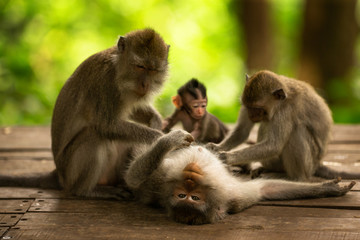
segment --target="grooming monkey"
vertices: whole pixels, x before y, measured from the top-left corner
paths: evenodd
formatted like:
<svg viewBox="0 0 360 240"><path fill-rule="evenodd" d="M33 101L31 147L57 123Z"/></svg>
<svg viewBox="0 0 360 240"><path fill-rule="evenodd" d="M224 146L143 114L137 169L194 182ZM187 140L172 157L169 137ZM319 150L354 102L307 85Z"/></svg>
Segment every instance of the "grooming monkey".
<svg viewBox="0 0 360 240"><path fill-rule="evenodd" d="M186 131L190 132L196 141L202 143L206 143L211 142L218 143L222 141L229 130L218 118L206 111L207 104L206 87L195 78L193 78L178 89L177 95L173 97L173 102L176 108L175 112L169 117L164 120L163 126L163 130L165 133L169 132L176 123L180 121Z"/></svg>
<svg viewBox="0 0 360 240"><path fill-rule="evenodd" d="M111 188L107 187L123 183L123 175L129 160L132 146L153 142L162 135L161 128L162 121L160 115L150 104L153 95L159 91L165 80L168 69L168 53L169 47L157 32L151 29L145 29L131 32L119 38L117 45L93 55L84 61L69 78L63 87L57 99L54 109L51 128L52 148L56 169L50 178L58 179L60 186L67 191L78 196L110 198L120 198L127 193L119 188ZM41 182L43 187L53 187L45 177L33 184L30 178L25 181L17 180L20 186L29 185L37 185ZM13 178L5 180L0 178L0 185L16 185Z"/></svg>
<svg viewBox="0 0 360 240"><path fill-rule="evenodd" d="M339 177L351 179L360 178L360 174L354 174L334 171L321 164L321 160L325 153L329 140L331 128L333 123L330 110L325 102L310 85L304 82L278 75L269 71L260 71L247 79L242 98L243 106L240 111L239 118L235 127L231 134L219 144L208 144L207 148L218 151L226 151L220 153L220 158L230 165L241 165L253 162L261 162L265 171L278 172L285 172L288 178L296 180L307 180L314 175L329 179ZM257 143L241 150L230 151L247 139L252 128L256 122L260 122Z"/></svg>
<svg viewBox="0 0 360 240"><path fill-rule="evenodd" d="M227 213L236 213L257 203L262 200L278 200L338 196L344 195L355 185L354 181L342 187L338 185L339 180L328 181L321 183L311 183L293 182L282 180L274 180L258 179L246 181L234 176L228 171L227 166L212 153L203 147L194 145L189 146L193 138L190 134L182 130L175 130L157 139L152 146L148 146L138 153L126 173L125 178L126 183L142 203L152 205L159 205L167 209L168 215L172 217L175 221L187 224L199 224L212 223L225 217Z"/></svg>

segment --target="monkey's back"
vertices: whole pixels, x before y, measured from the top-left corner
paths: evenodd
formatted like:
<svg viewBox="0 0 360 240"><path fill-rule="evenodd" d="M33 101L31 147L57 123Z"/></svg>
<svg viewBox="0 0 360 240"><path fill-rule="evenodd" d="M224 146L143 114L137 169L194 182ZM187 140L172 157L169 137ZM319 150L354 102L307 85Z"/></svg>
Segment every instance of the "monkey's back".
<svg viewBox="0 0 360 240"><path fill-rule="evenodd" d="M288 99L289 105L293 109L292 114L293 114L292 121L294 121L296 126L304 126L308 132L314 139L315 142L319 149L319 153L322 157L323 152L324 152L330 137L330 133L333 122L332 118L331 111L325 101L315 90L312 86L305 82L293 79L286 78L285 82L289 88L290 92Z"/></svg>
<svg viewBox="0 0 360 240"><path fill-rule="evenodd" d="M78 132L85 127L88 126L91 121L90 117L94 108L92 108L96 103L94 99L101 98L100 96L96 96L98 92L101 92L99 88L104 87L99 83L107 84L101 81L105 75L114 74L113 64L111 60L114 54L116 54L116 47L113 47L97 53L89 57L77 67L74 72L65 83L60 92L56 101L53 113L51 127L52 149L55 161L57 164L57 156Z"/></svg>

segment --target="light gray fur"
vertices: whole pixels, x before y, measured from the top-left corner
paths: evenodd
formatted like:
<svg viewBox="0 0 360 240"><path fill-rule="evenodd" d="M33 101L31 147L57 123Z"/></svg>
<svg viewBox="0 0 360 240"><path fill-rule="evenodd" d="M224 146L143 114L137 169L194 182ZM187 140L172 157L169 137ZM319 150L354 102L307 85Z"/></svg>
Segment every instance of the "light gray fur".
<svg viewBox="0 0 360 240"><path fill-rule="evenodd" d="M175 130L157 140L153 145L145 147L139 155L131 164L125 176L125 180L128 185L134 192L141 202L152 205L157 204L168 209L168 214L178 221L190 224L201 224L214 222L223 218L229 213L234 213L239 212L253 205L262 200L273 200L316 197L341 196L348 192L355 183L353 182L347 186L340 187L337 180L321 183L305 183L293 182L282 180L271 180L259 179L248 181L242 179L234 176L228 171L227 166L212 153L203 147L195 145L188 146L191 140L191 135L183 130ZM182 181L182 174L184 167L193 162L200 167L204 173L204 178L201 183L209 188L206 205L196 207L207 217L203 218L194 216L190 220L187 215L184 219L178 219L171 210L177 205L177 201L173 194L175 183Z"/></svg>

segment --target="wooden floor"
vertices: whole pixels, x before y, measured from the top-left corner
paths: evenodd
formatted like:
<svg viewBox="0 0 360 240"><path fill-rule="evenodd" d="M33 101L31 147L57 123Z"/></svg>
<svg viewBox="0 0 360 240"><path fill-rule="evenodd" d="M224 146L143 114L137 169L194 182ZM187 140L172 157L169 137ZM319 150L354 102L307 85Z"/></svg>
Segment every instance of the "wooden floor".
<svg viewBox="0 0 360 240"><path fill-rule="evenodd" d="M350 193L343 197L289 201L264 202L240 213L229 216L218 223L199 226L191 226L175 223L167 217L163 210L146 207L133 202L123 202L108 200L86 200L67 196L60 191L4 187L0 188L0 235L1 239L116 239L199 239L258 239L300 239L304 240L319 239L360 239L360 181ZM54 169L50 147L50 135L48 127L18 127L14 128L0 128L0 174L23 174L31 172L49 171ZM360 125L344 126L337 125L334 129L332 141L324 161L326 165L341 169L360 172Z"/></svg>

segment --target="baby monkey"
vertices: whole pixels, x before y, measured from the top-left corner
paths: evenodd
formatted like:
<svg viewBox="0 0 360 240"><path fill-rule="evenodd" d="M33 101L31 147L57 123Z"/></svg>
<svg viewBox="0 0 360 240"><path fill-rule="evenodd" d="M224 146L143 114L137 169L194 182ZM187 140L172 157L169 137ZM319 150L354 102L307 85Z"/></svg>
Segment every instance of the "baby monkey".
<svg viewBox="0 0 360 240"><path fill-rule="evenodd" d="M202 143L206 143L211 142L218 143L222 141L229 130L220 120L213 115L207 112L206 109L208 100L207 98L205 86L194 77L176 91L178 94L172 98L174 104L176 108L175 112L169 117L165 119L162 130L167 134L175 124L180 121L186 131L190 132L196 141Z"/></svg>

